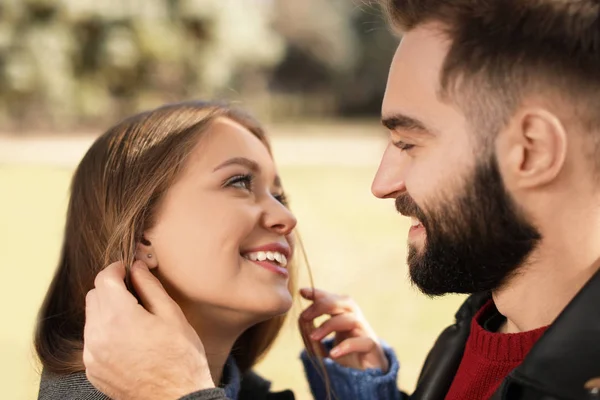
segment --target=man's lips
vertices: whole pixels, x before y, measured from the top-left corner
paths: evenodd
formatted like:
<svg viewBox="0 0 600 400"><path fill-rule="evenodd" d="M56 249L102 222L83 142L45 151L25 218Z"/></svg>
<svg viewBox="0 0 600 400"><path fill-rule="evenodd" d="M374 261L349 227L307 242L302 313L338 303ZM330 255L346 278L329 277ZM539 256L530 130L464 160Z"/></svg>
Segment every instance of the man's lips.
<svg viewBox="0 0 600 400"><path fill-rule="evenodd" d="M416 227L423 226L420 220L415 217L411 217L411 227L416 228Z"/></svg>

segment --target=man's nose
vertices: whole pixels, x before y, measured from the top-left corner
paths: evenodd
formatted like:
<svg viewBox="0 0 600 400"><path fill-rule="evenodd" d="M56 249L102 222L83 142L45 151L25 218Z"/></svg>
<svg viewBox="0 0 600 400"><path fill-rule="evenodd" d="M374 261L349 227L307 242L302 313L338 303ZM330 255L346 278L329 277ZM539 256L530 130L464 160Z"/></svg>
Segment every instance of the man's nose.
<svg viewBox="0 0 600 400"><path fill-rule="evenodd" d="M397 150L392 144L389 144L383 155L377 172L372 183L371 190L374 196L382 199L389 198L396 198L406 190L403 174L403 161L402 153Z"/></svg>

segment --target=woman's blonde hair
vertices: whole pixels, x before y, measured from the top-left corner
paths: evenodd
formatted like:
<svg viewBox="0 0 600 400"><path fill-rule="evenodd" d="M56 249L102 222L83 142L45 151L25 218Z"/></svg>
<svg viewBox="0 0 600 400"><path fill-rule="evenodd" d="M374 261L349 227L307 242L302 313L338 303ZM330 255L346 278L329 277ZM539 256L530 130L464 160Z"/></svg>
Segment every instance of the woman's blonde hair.
<svg viewBox="0 0 600 400"><path fill-rule="evenodd" d="M130 117L110 129L95 141L76 169L72 182L62 252L58 266L40 311L35 334L35 348L45 370L51 373L64 374L83 371L82 353L85 318L85 295L93 288L95 276L103 267L121 259L128 270L133 262L136 245L142 238L142 233L153 225L158 205L184 166L187 158L202 135L216 118L223 117L239 123L255 135L271 152L269 143L259 123L248 115L225 104L195 101L169 105ZM233 354L241 371L249 370L266 352L274 341L284 322L285 316L279 316L253 326L241 335L234 347ZM291 265L290 290L293 296L296 290L295 268Z"/></svg>

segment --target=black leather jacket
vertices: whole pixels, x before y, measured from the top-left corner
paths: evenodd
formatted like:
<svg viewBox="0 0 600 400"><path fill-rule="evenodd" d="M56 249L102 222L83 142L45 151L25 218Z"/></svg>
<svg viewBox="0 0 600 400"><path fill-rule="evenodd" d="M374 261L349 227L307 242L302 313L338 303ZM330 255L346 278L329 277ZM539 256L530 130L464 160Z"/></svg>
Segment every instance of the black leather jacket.
<svg viewBox="0 0 600 400"><path fill-rule="evenodd" d="M599 395L585 389L586 383L591 379L600 377L600 271L594 276L568 305L528 354L523 363L509 374L493 397L493 400L582 400L600 399ZM444 330L435 343L426 360L411 400L444 400L460 364L470 329L470 324L474 315L490 298L489 293L479 293L469 297L457 312L455 324Z"/></svg>

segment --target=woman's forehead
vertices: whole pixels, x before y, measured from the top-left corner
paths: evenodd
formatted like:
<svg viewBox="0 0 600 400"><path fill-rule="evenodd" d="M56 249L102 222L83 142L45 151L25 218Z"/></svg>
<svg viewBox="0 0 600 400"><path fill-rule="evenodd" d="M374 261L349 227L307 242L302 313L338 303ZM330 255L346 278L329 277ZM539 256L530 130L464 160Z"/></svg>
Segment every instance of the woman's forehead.
<svg viewBox="0 0 600 400"><path fill-rule="evenodd" d="M203 168L213 169L230 159L243 158L257 164L259 168L263 173L276 176L275 165L267 147L263 141L243 125L228 118L224 117L218 117L201 137L197 145L192 152L190 159L190 163Z"/></svg>

